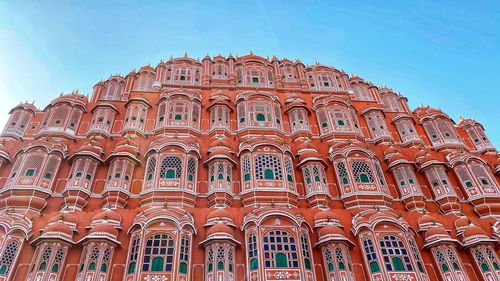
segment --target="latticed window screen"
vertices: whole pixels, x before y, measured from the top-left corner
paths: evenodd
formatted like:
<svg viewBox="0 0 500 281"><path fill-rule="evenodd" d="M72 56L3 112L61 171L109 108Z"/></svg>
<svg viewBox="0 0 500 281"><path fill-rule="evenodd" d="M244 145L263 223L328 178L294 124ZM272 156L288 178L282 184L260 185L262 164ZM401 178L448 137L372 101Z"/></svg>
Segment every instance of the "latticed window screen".
<svg viewBox="0 0 500 281"><path fill-rule="evenodd" d="M450 122L450 121L442 119L437 119L435 122L442 135L445 139L457 139L457 137L455 133L453 125Z"/></svg>
<svg viewBox="0 0 500 281"><path fill-rule="evenodd" d="M155 175L156 163L156 157L151 155L148 161L146 172L146 181L149 181L153 179Z"/></svg>
<svg viewBox="0 0 500 281"><path fill-rule="evenodd" d="M263 246L264 264L266 268L298 268L299 264L298 260L298 256L296 242L294 237L286 231L282 230L273 230L264 235L263 242Z"/></svg>
<svg viewBox="0 0 500 281"><path fill-rule="evenodd" d="M486 187L492 187L496 186L496 185L493 179L487 169L483 164L477 163L470 163L469 166L473 174L481 186Z"/></svg>
<svg viewBox="0 0 500 281"><path fill-rule="evenodd" d="M374 162L375 169L377 176L379 180L379 183L383 186L387 185L386 184L385 178L379 163L378 162Z"/></svg>
<svg viewBox="0 0 500 281"><path fill-rule="evenodd" d="M433 143L437 143L441 142L439 138L439 134L438 134L437 130L432 122L433 121L427 121L423 123L424 128L427 133L429 138L430 138Z"/></svg>
<svg viewBox="0 0 500 281"><path fill-rule="evenodd" d="M52 251L53 249L51 245L49 245L45 247L42 253L39 265L40 266L36 269L39 271L45 271L50 260L51 254L52 256Z"/></svg>
<svg viewBox="0 0 500 281"><path fill-rule="evenodd" d="M49 155L51 156L48 156L47 164L46 164L44 173L43 178L49 180L53 178L58 168L60 162L60 158L54 155Z"/></svg>
<svg viewBox="0 0 500 281"><path fill-rule="evenodd" d="M381 94L381 98L382 102L388 111L394 112L398 112L402 110L401 109L398 101L395 95L393 94Z"/></svg>
<svg viewBox="0 0 500 281"><path fill-rule="evenodd" d="M417 266L420 272L424 273L425 271L424 269L424 265L422 261L421 256L414 240L412 239L414 238L409 238L408 241L411 250L414 257L416 261Z"/></svg>
<svg viewBox="0 0 500 281"><path fill-rule="evenodd" d="M197 163L196 159L192 158L189 158L187 168L187 179L192 182L196 181L196 167Z"/></svg>
<svg viewBox="0 0 500 281"><path fill-rule="evenodd" d="M321 128L329 128L330 126L330 124L328 120L326 110L323 108L316 110L317 116L317 117L320 129Z"/></svg>
<svg viewBox="0 0 500 281"><path fill-rule="evenodd" d="M312 268L312 261L311 257L309 241L306 234L302 232L300 238L301 240L302 256L304 260L304 267L309 270L313 269Z"/></svg>
<svg viewBox="0 0 500 281"><path fill-rule="evenodd" d="M145 244L144 255L143 259L142 268L144 272L172 272L173 261L174 257L174 240L170 235L166 234L156 234L148 239Z"/></svg>
<svg viewBox="0 0 500 281"><path fill-rule="evenodd" d="M213 270L214 257L213 250L214 249L210 248L207 255L207 272L212 272Z"/></svg>
<svg viewBox="0 0 500 281"><path fill-rule="evenodd" d="M100 252L100 250L98 246L94 246L91 251L91 252L88 265L87 266L87 270L90 271L95 271L99 256Z"/></svg>
<svg viewBox="0 0 500 281"><path fill-rule="evenodd" d="M109 262L111 258L111 249L108 247L104 250L102 258L101 266L99 271L104 273L107 272L109 266Z"/></svg>
<svg viewBox="0 0 500 281"><path fill-rule="evenodd" d="M189 258L190 239L188 235L183 235L181 238L180 246L179 261L180 261L179 268L179 272L185 274L188 272Z"/></svg>
<svg viewBox="0 0 500 281"><path fill-rule="evenodd" d="M54 258L54 261L50 272L57 273L61 267L63 262L64 262L64 251L61 247L59 248L58 248Z"/></svg>
<svg viewBox="0 0 500 281"><path fill-rule="evenodd" d="M349 184L349 175L347 171L346 167L343 161L340 161L336 163L337 174L339 178L340 183L344 185L347 184Z"/></svg>
<svg viewBox="0 0 500 281"><path fill-rule="evenodd" d="M311 177L311 173L309 167L304 167L303 170L304 177L306 184L310 184L312 181Z"/></svg>
<svg viewBox="0 0 500 281"><path fill-rule="evenodd" d="M353 176L356 182L361 183L372 183L375 181L374 176L372 172L368 163L363 161L353 161L351 165Z"/></svg>
<svg viewBox="0 0 500 281"><path fill-rule="evenodd" d="M5 276L8 275L16 257L19 247L19 243L16 241L11 241L6 243L5 248L0 259L0 277L1 275Z"/></svg>
<svg viewBox="0 0 500 281"><path fill-rule="evenodd" d="M402 241L398 238L394 236L384 236L380 241L381 252L385 266L388 271L412 271L413 269L410 258L409 254Z"/></svg>
<svg viewBox="0 0 500 281"><path fill-rule="evenodd" d="M174 156L167 156L163 158L160 169L160 178L181 178L182 172L182 161L180 157Z"/></svg>
<svg viewBox="0 0 500 281"><path fill-rule="evenodd" d="M217 248L217 257L216 255L217 261L217 270L225 270L225 251L223 247L222 246L219 246L218 250Z"/></svg>
<svg viewBox="0 0 500 281"><path fill-rule="evenodd" d="M22 173L22 176L36 176L38 175L46 156L41 154L31 153L26 157L26 158Z"/></svg>
<svg viewBox="0 0 500 281"><path fill-rule="evenodd" d="M347 127L347 126L351 127L351 130L353 130L352 125L350 118L351 119L347 111L347 108L335 107L330 109L330 116L334 125L334 126ZM345 129L346 128L342 129L345 130Z"/></svg>
<svg viewBox="0 0 500 281"><path fill-rule="evenodd" d="M250 179L251 171L250 160L251 159L247 156L242 159L243 163L242 167L243 171L243 181L249 181Z"/></svg>
<svg viewBox="0 0 500 281"><path fill-rule="evenodd" d="M251 233L250 235L249 233L247 240L248 254L250 266L250 270L256 270L258 267L258 251L256 234L255 233Z"/></svg>
<svg viewBox="0 0 500 281"><path fill-rule="evenodd" d="M344 270L349 269L347 270L351 271L351 265L350 260L348 256L347 250L341 245L340 245L335 248L335 255L337 263L338 269L340 270Z"/></svg>
<svg viewBox="0 0 500 281"><path fill-rule="evenodd" d="M283 175L279 158L277 156L271 155L265 154L267 155L258 155L255 159L255 177L260 180L264 179L277 180L283 180Z"/></svg>
<svg viewBox="0 0 500 281"><path fill-rule="evenodd" d="M368 264L371 273L375 273L380 271L380 265L379 265L375 248L371 239L368 238L363 241L363 247Z"/></svg>
<svg viewBox="0 0 500 281"><path fill-rule="evenodd" d="M132 239L131 246L129 252L129 262L127 270L127 274L130 274L135 273L137 265L138 256L139 252L140 237L139 235L135 235Z"/></svg>
<svg viewBox="0 0 500 281"><path fill-rule="evenodd" d="M461 165L457 165L455 168L456 173L463 185L466 188L475 186L474 182L467 169L465 165L463 164L459 164Z"/></svg>
<svg viewBox="0 0 500 281"><path fill-rule="evenodd" d="M334 271L335 267L335 263L332 251L331 252L330 248L324 248L323 252L323 256L327 264L328 272L330 272Z"/></svg>
<svg viewBox="0 0 500 281"><path fill-rule="evenodd" d="M293 168L292 161L289 157L285 156L284 158L286 174L287 174L287 181L292 182L294 181L293 174Z"/></svg>

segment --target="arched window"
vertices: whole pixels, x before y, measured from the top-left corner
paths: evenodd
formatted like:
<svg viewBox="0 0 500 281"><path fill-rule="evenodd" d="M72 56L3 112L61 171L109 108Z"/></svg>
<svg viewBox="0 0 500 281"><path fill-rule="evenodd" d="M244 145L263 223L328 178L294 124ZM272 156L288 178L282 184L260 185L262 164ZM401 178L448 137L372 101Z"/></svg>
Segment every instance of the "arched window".
<svg viewBox="0 0 500 281"><path fill-rule="evenodd" d="M250 267L250 270L257 270L258 268L258 263L259 265L258 258L257 239L255 233L251 233L248 237L247 239L248 255Z"/></svg>
<svg viewBox="0 0 500 281"><path fill-rule="evenodd" d="M374 177L371 169L368 163L367 163L363 161L353 161L351 165L352 170L355 181L359 183L373 183L374 181Z"/></svg>
<svg viewBox="0 0 500 281"><path fill-rule="evenodd" d="M179 256L179 262L180 260L179 267L179 273L186 274L188 273L188 268L190 253L190 237L184 234L181 238Z"/></svg>
<svg viewBox="0 0 500 281"><path fill-rule="evenodd" d="M380 239L380 244L382 255L384 262L387 271L413 271L408 251L404 246L402 241L394 236L386 236Z"/></svg>
<svg viewBox="0 0 500 281"><path fill-rule="evenodd" d="M309 241L305 233L301 233L300 238L301 240L302 256L304 260L304 266L306 270L312 270L312 261L310 249Z"/></svg>
<svg viewBox="0 0 500 281"><path fill-rule="evenodd" d="M370 272L373 273L380 272L380 266L378 262L377 256L375 248L371 239L368 238L363 241L363 247L368 265L370 269Z"/></svg>
<svg viewBox="0 0 500 281"><path fill-rule="evenodd" d="M187 180L191 182L197 181L196 180L196 170L197 162L193 157L189 158L187 168Z"/></svg>
<svg viewBox="0 0 500 281"><path fill-rule="evenodd" d="M129 259L127 270L127 274L131 274L135 273L137 265L139 250L140 236L138 235L133 236L133 237L131 241L131 246L130 246L128 259Z"/></svg>
<svg viewBox="0 0 500 281"><path fill-rule="evenodd" d="M333 272L335 269L335 263L332 252L329 248L324 248L323 255L325 260L327 264L327 266L328 272Z"/></svg>
<svg viewBox="0 0 500 281"><path fill-rule="evenodd" d="M213 270L213 265L214 259L213 250L214 249L210 248L207 255L208 255L207 262L207 270L208 272L212 272Z"/></svg>
<svg viewBox="0 0 500 281"><path fill-rule="evenodd" d="M6 245L2 254L0 258L0 275L7 276L16 258L19 247L19 243L16 241L11 241L6 244Z"/></svg>
<svg viewBox="0 0 500 281"><path fill-rule="evenodd" d="M243 177L245 182L248 181L250 181L251 176L250 169L251 171L250 164L250 159L247 157L246 157L242 159L243 161L242 169L243 173Z"/></svg>
<svg viewBox="0 0 500 281"><path fill-rule="evenodd" d="M295 238L290 234L286 231L282 230L273 230L265 234L263 240L263 248L264 264L266 268L276 268L280 267L293 268L299 268L297 248Z"/></svg>
<svg viewBox="0 0 500 281"><path fill-rule="evenodd" d="M173 261L174 257L174 241L172 237L168 234L160 233L152 236L147 240L145 244L143 261L142 266L142 272L149 272L153 271L158 272L172 272Z"/></svg>
<svg viewBox="0 0 500 281"><path fill-rule="evenodd" d="M255 175L256 179L263 180L261 179L282 180L283 178L283 172L281 167L281 163L278 157L273 155L269 155L260 155L255 158Z"/></svg>
<svg viewBox="0 0 500 281"><path fill-rule="evenodd" d="M182 172L182 161L179 157L175 156L167 156L163 158L160 169L160 178L181 178Z"/></svg>

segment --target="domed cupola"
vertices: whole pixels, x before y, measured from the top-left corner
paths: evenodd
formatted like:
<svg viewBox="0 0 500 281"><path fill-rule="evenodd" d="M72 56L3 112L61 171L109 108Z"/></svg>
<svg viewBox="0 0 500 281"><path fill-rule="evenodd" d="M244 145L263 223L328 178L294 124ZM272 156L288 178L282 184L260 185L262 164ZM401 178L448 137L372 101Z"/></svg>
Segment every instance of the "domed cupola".
<svg viewBox="0 0 500 281"><path fill-rule="evenodd" d="M454 223L457 234L457 236L459 236L463 234L464 230L468 228L471 222L469 218L463 214L457 219L456 219L455 223Z"/></svg>
<svg viewBox="0 0 500 281"><path fill-rule="evenodd" d="M38 244L40 242L46 240L60 240L71 245L75 243L73 240L73 234L76 230L76 225L78 221L75 216L67 213L61 213L51 217L42 231L42 234L38 237L34 239L32 243Z"/></svg>
<svg viewBox="0 0 500 281"><path fill-rule="evenodd" d="M488 234L480 227L471 222L469 226L465 227L462 233L462 243L463 247L467 248L479 244L484 244L493 243L497 241L495 240L490 238Z"/></svg>
<svg viewBox="0 0 500 281"><path fill-rule="evenodd" d="M208 196L210 207L217 206L221 207L224 206L231 206L234 193L232 184L233 170L237 165L234 155L234 151L229 146L227 138L223 135L218 135L216 139L211 142L208 151L208 158L203 164L208 167L209 174L208 189Z"/></svg>
<svg viewBox="0 0 500 281"><path fill-rule="evenodd" d="M437 244L444 243L457 243L459 242L455 239L451 238L448 232L444 227L439 225L436 222L436 224L432 226L426 230L424 236L425 242L424 247L430 247Z"/></svg>
<svg viewBox="0 0 500 281"><path fill-rule="evenodd" d="M342 227L342 225L339 218L337 214L329 210L321 210L314 215L314 228L322 227L328 225L332 225Z"/></svg>
<svg viewBox="0 0 500 281"><path fill-rule="evenodd" d="M328 243L336 243L343 242L349 245L350 246L354 246L354 243L345 237L345 235L344 231L337 226L336 226L332 224L327 224L327 225L320 228L318 232L318 241L315 246L317 246Z"/></svg>
<svg viewBox="0 0 500 281"><path fill-rule="evenodd" d="M214 210L208 214L205 226L211 226L221 222L229 226L236 227L233 221L235 217L225 208L221 208L219 207Z"/></svg>
<svg viewBox="0 0 500 281"><path fill-rule="evenodd" d="M121 218L113 211L109 210L105 210L99 213L94 216L91 223L87 228L90 228L88 234L77 243L85 241L105 241L114 245L119 245L121 244L118 238L118 229L122 229L120 224Z"/></svg>

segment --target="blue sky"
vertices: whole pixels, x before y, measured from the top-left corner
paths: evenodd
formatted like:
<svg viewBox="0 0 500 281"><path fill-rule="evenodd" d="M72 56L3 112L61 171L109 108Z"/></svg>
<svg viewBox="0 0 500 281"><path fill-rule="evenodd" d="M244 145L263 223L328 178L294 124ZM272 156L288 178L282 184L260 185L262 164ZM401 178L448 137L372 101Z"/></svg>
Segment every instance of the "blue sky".
<svg viewBox="0 0 500 281"><path fill-rule="evenodd" d="M33 101L41 108L60 93L78 89L84 93L91 93L92 86L98 81L116 73L123 74L148 63L155 65L162 59L183 55L186 51L192 57L201 58L206 54L246 54L250 50L259 55L298 58L308 65L316 61L343 69L380 85L386 85L408 97L412 109L422 103L445 110L456 122L459 115L475 118L485 126L487 134L496 146L500 148L500 134L499 117L500 91L497 84L500 78L500 1L240 1L135 1L125 5L123 1L8 1L0 1L0 124L5 124L8 110L20 101Z"/></svg>

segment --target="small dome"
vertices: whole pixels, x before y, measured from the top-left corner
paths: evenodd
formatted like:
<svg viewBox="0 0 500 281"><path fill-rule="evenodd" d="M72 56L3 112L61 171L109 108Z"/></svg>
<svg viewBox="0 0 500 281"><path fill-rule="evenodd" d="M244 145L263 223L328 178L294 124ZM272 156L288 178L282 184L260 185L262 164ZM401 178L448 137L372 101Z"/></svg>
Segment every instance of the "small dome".
<svg viewBox="0 0 500 281"><path fill-rule="evenodd" d="M233 215L228 211L224 208L216 208L216 209L208 214L207 219L207 220L218 219L228 219L232 221L233 219Z"/></svg>
<svg viewBox="0 0 500 281"><path fill-rule="evenodd" d="M466 239L468 239L477 237L486 238L484 237L488 238L488 236L484 230L478 226L475 225L471 223L463 232L464 241Z"/></svg>
<svg viewBox="0 0 500 281"><path fill-rule="evenodd" d="M339 227L332 225L327 225L323 227L318 231L318 236L320 240L326 236L328 235L341 236L345 236L345 233Z"/></svg>
<svg viewBox="0 0 500 281"><path fill-rule="evenodd" d="M425 231L431 228L439 226L444 226L437 219L433 217L427 212L426 212L419 218L418 223L419 227L419 231Z"/></svg>
<svg viewBox="0 0 500 281"><path fill-rule="evenodd" d="M467 216L463 215L462 216L458 218L455 222L455 227L458 233L459 231L459 233L463 232L464 229L468 227L470 223L470 219Z"/></svg>
<svg viewBox="0 0 500 281"><path fill-rule="evenodd" d="M321 155L321 154L316 151L308 151L301 153L299 157L299 161L302 162L308 160L322 160Z"/></svg>
<svg viewBox="0 0 500 281"><path fill-rule="evenodd" d="M312 150L317 152L317 148L314 145L310 140L305 140L305 141L298 145L297 147L297 151L300 153L305 151Z"/></svg>
<svg viewBox="0 0 500 281"><path fill-rule="evenodd" d="M422 147L419 151L414 154L415 158L415 159L419 159L427 155L427 153Z"/></svg>
<svg viewBox="0 0 500 281"><path fill-rule="evenodd" d="M59 213L61 214L57 214L49 219L47 223L48 224L55 223L61 221L67 224L70 224L75 225L78 223L78 219L73 215L69 213Z"/></svg>
<svg viewBox="0 0 500 281"><path fill-rule="evenodd" d="M118 225L120 224L121 220L121 216L116 213L115 211L111 210L108 209L98 213L92 218L92 223L99 223L103 221L106 221L110 223L110 224L114 224L118 223Z"/></svg>
<svg viewBox="0 0 500 281"><path fill-rule="evenodd" d="M314 215L314 221L316 225L319 224L324 224L332 222L340 223L338 222L340 221L338 215L331 211L327 210L322 210Z"/></svg>
<svg viewBox="0 0 500 281"><path fill-rule="evenodd" d="M73 230L66 224L62 222L57 222L46 226L43 231L43 234L44 236L50 234L60 233L64 236L69 237L71 237L73 233Z"/></svg>
<svg viewBox="0 0 500 281"><path fill-rule="evenodd" d="M234 232L231 228L223 223L220 222L212 226L207 230L206 235L207 238L212 235L229 235L230 237L234 237Z"/></svg>
<svg viewBox="0 0 500 281"><path fill-rule="evenodd" d="M449 235L447 231L444 227L440 226L436 226L430 228L426 231L424 236L426 240L430 239L443 238L449 238Z"/></svg>
<svg viewBox="0 0 500 281"><path fill-rule="evenodd" d="M391 144L384 152L384 155L387 155L385 156L389 155L400 152Z"/></svg>
<svg viewBox="0 0 500 281"><path fill-rule="evenodd" d="M89 232L89 235L94 234L99 234L110 235L115 238L118 236L118 230L115 229L111 224L107 223L98 223L100 224L96 224Z"/></svg>

